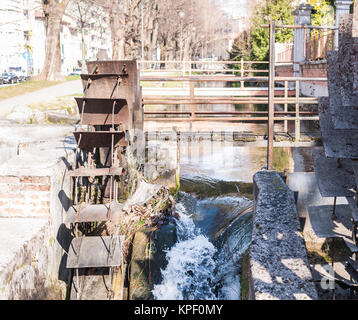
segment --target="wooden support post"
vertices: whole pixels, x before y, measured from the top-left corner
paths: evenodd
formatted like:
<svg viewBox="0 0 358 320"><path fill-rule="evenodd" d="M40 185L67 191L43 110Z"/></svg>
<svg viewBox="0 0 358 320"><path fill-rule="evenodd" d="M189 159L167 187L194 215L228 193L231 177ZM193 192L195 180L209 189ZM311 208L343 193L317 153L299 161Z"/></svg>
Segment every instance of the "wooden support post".
<svg viewBox="0 0 358 320"><path fill-rule="evenodd" d="M275 38L275 23L271 20L269 28L269 81L268 114L268 133L267 156L267 169L272 171L273 167L273 148L274 126L274 93L275 79L274 81L275 73L275 54L274 50Z"/></svg>
<svg viewBox="0 0 358 320"><path fill-rule="evenodd" d="M191 105L190 103L191 109L191 119L192 121L195 117L195 110L194 95L194 91L195 83L194 81L190 81L189 86L190 84L190 97Z"/></svg>
<svg viewBox="0 0 358 320"><path fill-rule="evenodd" d="M295 141L299 141L300 139L300 123L299 106L299 80L296 80L296 99L295 110L296 114L295 119Z"/></svg>
<svg viewBox="0 0 358 320"><path fill-rule="evenodd" d="M287 79L284 83L284 97L287 98L288 98L288 83ZM287 133L288 133L287 119L286 121L285 119L284 124L284 132ZM284 112L287 112L288 110L288 105L286 102L284 105Z"/></svg>

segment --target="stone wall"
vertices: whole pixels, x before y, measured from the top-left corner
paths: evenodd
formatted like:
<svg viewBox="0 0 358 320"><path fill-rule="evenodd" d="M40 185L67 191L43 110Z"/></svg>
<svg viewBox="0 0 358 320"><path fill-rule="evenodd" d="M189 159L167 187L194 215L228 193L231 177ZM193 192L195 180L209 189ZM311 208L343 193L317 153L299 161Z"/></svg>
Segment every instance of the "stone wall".
<svg viewBox="0 0 358 320"><path fill-rule="evenodd" d="M0 249L2 253L0 257L0 299L64 299L66 292L66 282L68 278L68 271L65 267L68 247L71 239L69 231L63 223L65 213L70 204L70 180L66 173L74 157L73 149L74 143L72 137L66 137L73 129L72 127L44 126L33 125L31 128L22 126L11 126L1 127L0 140L6 140L7 155L0 164Z"/></svg>
<svg viewBox="0 0 358 320"><path fill-rule="evenodd" d="M254 176L254 212L252 240L249 251L249 289L248 298L258 300L286 300L317 299L317 293L313 282L303 238L300 232L300 226L293 193L289 189L276 171L259 171Z"/></svg>

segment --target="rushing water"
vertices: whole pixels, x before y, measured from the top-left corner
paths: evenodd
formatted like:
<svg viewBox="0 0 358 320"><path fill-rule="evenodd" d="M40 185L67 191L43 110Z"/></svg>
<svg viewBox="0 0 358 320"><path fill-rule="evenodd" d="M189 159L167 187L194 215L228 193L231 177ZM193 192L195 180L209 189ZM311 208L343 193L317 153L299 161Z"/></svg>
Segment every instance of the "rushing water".
<svg viewBox="0 0 358 320"><path fill-rule="evenodd" d="M241 146L231 143L207 141L199 141L191 144L180 143L181 190L176 208L180 216L176 221L176 225L178 240L176 244L166 252L167 265L161 270L162 279L160 283L155 285L152 293L155 299L173 299L177 300L200 299L204 300L211 299L240 299L240 284L241 258L251 242L252 222L252 213L240 214L252 205L252 175L264 166L266 159L265 148ZM294 169L290 161L292 154L283 148L276 148L276 163L281 169ZM302 158L299 152L294 151L293 155L296 161Z"/></svg>
<svg viewBox="0 0 358 320"><path fill-rule="evenodd" d="M183 204L177 203L177 209L180 216L177 222L177 228L178 242L168 251L167 256L168 264L165 270L162 270L163 279L162 283L154 287L153 294L156 299L169 299L173 300L184 299L215 299L212 287L213 275L215 267L215 263L213 257L216 251L214 246L205 235L201 234L200 230L195 225L192 219L187 213Z"/></svg>
<svg viewBox="0 0 358 320"><path fill-rule="evenodd" d="M153 294L155 299L187 300L196 299L204 300L223 299L240 299L240 290L239 259L249 244L251 235L251 215L246 215L234 222L224 232L219 232L221 225L215 222L220 217L224 218L232 216L250 206L251 201L245 198L232 196L199 199L185 192L181 192L176 208L180 218L176 220L178 241L166 254L168 264L162 272L162 282L154 287Z"/></svg>

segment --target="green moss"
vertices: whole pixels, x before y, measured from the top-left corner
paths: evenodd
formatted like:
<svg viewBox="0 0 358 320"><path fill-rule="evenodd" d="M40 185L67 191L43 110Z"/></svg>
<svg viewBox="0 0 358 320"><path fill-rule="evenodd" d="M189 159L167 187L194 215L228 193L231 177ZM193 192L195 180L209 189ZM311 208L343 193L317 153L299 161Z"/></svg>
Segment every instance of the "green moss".
<svg viewBox="0 0 358 320"><path fill-rule="evenodd" d="M285 148L274 148L273 161L273 166L275 170L279 172L283 172L286 168L287 171L289 169L290 159L290 155L287 149Z"/></svg>

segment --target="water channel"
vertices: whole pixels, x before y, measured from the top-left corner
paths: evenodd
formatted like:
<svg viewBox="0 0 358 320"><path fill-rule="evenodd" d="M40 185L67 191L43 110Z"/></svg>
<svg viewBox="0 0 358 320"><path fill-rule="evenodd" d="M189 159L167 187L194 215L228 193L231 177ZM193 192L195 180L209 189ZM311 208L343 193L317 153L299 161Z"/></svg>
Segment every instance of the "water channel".
<svg viewBox="0 0 358 320"><path fill-rule="evenodd" d="M180 159L181 185L176 210L180 217L176 221L177 243L166 252L166 264L161 271L162 281L155 285L152 292L154 299L182 299L186 300L195 299L240 299L240 280L241 264L240 260L250 243L252 228L252 175L264 166L266 161L266 148L235 145L236 142L198 141L189 146L184 143L180 145ZM312 171L309 148L289 148L275 147L276 160L275 165L278 171Z"/></svg>

